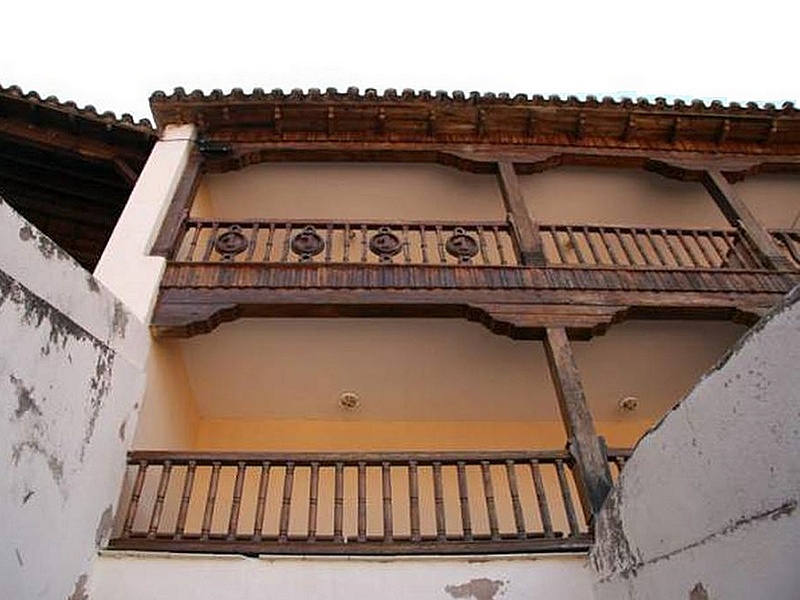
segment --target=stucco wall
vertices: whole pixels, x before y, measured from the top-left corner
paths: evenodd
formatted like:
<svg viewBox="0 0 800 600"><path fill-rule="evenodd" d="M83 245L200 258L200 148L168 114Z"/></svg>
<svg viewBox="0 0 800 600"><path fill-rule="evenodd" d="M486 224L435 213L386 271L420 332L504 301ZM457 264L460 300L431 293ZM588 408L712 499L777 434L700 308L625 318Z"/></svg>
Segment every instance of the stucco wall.
<svg viewBox="0 0 800 600"><path fill-rule="evenodd" d="M124 456L135 426L137 408L143 386L143 365L148 342L148 330L87 272L0 200L0 339L4 341L0 357L0 395L3 413L0 427L0 599L83 599L90 563L109 532L124 469Z"/></svg>
<svg viewBox="0 0 800 600"><path fill-rule="evenodd" d="M365 559L361 558L258 558L173 555L153 556L106 552L97 562L92 576L89 597L107 600L197 600L229 598L252 600L267 598L274 600L424 599L429 600L549 600L555 599L588 600L592 598L590 573L584 556L494 557L453 557Z"/></svg>
<svg viewBox="0 0 800 600"><path fill-rule="evenodd" d="M704 377L687 398L639 443L618 484L609 497L597 521L597 542L591 557L597 573L597 600L648 599L730 600L760 598L776 600L797 598L800 587L800 514L797 510L800 494L800 292L800 287L737 344L719 366Z"/></svg>

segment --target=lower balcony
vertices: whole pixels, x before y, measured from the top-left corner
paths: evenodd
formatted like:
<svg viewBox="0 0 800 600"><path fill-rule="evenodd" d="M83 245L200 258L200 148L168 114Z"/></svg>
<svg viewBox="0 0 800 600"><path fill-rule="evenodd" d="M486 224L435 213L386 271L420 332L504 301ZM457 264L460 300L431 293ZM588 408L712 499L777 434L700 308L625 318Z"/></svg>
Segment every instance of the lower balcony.
<svg viewBox="0 0 800 600"><path fill-rule="evenodd" d="M571 552L588 550L593 538L582 509L570 453L555 451L414 453L219 453L138 451L129 454L129 473L122 493L122 509L110 549L224 554L367 555L474 554L534 552ZM609 450L608 459L613 478L618 475L631 451Z"/></svg>

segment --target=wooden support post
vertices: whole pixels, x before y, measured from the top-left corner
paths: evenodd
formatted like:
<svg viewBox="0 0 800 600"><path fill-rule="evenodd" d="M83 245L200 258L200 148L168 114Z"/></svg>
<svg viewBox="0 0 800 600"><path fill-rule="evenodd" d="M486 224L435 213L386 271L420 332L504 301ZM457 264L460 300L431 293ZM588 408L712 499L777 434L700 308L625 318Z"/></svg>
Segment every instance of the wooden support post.
<svg viewBox="0 0 800 600"><path fill-rule="evenodd" d="M518 177L513 163L506 161L497 162L498 170L498 180L507 214L512 230L520 262L525 265L545 265L541 236L538 223L530 217L524 202Z"/></svg>
<svg viewBox="0 0 800 600"><path fill-rule="evenodd" d="M151 250L151 254L170 258L183 231L183 226L188 215L193 201L200 183L203 171L203 157L195 146L193 149L171 201L155 243Z"/></svg>
<svg viewBox="0 0 800 600"><path fill-rule="evenodd" d="M546 328L545 347L550 371L556 390L561 415L567 432L569 449L575 461L578 489L586 520L591 523L594 515L598 513L612 485L611 476L603 441L596 434L592 417L587 405L577 367L566 332L563 328Z"/></svg>
<svg viewBox="0 0 800 600"><path fill-rule="evenodd" d="M704 170L702 178L702 182L729 222L735 227L741 230L759 254L761 259L770 267L778 269L793 269L791 262L780 250L775 242L763 226L755 217L735 191L733 187L719 170Z"/></svg>

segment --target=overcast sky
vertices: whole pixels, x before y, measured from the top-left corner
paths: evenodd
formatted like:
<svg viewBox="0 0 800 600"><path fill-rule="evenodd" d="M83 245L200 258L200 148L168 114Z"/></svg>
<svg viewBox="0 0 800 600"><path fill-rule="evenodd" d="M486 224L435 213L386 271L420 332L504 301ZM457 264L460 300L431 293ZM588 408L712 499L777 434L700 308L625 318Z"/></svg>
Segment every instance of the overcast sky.
<svg viewBox="0 0 800 600"><path fill-rule="evenodd" d="M204 3L199 1L79 2L17 2L3 7L0 40L0 82L105 110L149 118L148 97L153 90L194 89L266 88L359 87L508 92L529 94L659 96L781 103L799 98L797 10L790 1L744 3L695 0L562 2L468 2L404 0L377 2L295 0L244 2L237 0Z"/></svg>

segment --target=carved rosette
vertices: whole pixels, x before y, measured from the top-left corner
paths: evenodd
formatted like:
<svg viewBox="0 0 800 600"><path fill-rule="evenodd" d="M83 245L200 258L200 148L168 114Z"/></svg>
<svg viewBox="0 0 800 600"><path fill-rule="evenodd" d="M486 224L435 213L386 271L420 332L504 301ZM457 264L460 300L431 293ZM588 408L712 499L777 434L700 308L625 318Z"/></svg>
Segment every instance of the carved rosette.
<svg viewBox="0 0 800 600"><path fill-rule="evenodd" d="M316 232L314 228L310 226L306 226L301 232L294 236L291 242L291 248L294 253L299 256L301 261L308 261L313 257L324 251L325 243L321 236Z"/></svg>
<svg viewBox="0 0 800 600"><path fill-rule="evenodd" d="M478 253L479 249L478 242L462 228L458 227L454 231L453 235L448 238L445 245L446 250L451 256L456 257L462 263L470 262Z"/></svg>
<svg viewBox="0 0 800 600"><path fill-rule="evenodd" d="M225 261L231 261L234 257L242 252L249 246L246 237L242 232L240 226L236 225L232 225L228 230L218 235L214 243L216 251L221 255Z"/></svg>
<svg viewBox="0 0 800 600"><path fill-rule="evenodd" d="M402 244L399 238L387 227L381 227L375 235L369 240L369 247L372 252L379 257L381 262L391 262L392 257L401 252L402 248Z"/></svg>

